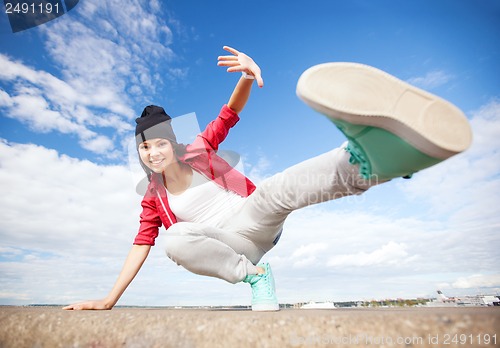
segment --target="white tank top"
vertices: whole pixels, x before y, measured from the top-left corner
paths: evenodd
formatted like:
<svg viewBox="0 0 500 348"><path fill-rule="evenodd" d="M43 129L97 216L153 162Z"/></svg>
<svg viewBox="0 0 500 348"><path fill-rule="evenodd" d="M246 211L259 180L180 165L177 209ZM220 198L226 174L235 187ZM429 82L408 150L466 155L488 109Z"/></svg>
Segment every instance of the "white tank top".
<svg viewBox="0 0 500 348"><path fill-rule="evenodd" d="M192 182L189 188L177 196L167 191L168 201L171 209L179 221L202 223L212 226L219 226L227 217L232 215L246 199L231 191L227 191L212 181L206 178L195 170L193 170Z"/></svg>

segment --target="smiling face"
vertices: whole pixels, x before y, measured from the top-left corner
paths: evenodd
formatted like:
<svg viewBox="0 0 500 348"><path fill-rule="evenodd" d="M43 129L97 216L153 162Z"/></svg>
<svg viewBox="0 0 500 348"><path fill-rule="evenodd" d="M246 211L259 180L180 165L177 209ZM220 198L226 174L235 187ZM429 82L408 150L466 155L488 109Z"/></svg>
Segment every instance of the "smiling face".
<svg viewBox="0 0 500 348"><path fill-rule="evenodd" d="M168 166L177 161L172 145L169 140L162 138L154 138L141 143L138 148L140 158L145 165L155 173L163 173L168 167Z"/></svg>

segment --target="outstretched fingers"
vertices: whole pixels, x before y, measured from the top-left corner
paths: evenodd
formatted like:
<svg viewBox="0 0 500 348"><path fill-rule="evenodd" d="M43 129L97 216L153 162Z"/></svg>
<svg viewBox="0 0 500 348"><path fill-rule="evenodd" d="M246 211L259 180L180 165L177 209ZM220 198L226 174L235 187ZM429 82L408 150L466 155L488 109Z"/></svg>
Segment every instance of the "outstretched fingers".
<svg viewBox="0 0 500 348"><path fill-rule="evenodd" d="M261 71L258 65L254 62L252 58L245 54L229 46L225 46L222 48L233 55L226 55L218 57L218 66L222 66L227 67L227 72L245 72L255 77L259 87L263 87L264 82L261 75Z"/></svg>
<svg viewBox="0 0 500 348"><path fill-rule="evenodd" d="M238 56L240 53L239 51L235 49L228 46L224 46L223 49L231 53L232 55L219 56L218 59L218 65L221 66L229 66L239 64L238 61Z"/></svg>
<svg viewBox="0 0 500 348"><path fill-rule="evenodd" d="M66 306L61 309L65 310L108 310L112 308L108 306L107 306L105 301L103 300L96 300L92 301L87 301L73 304Z"/></svg>
<svg viewBox="0 0 500 348"><path fill-rule="evenodd" d="M240 52L237 50L229 46L223 46L223 49L229 52L235 56L237 56Z"/></svg>

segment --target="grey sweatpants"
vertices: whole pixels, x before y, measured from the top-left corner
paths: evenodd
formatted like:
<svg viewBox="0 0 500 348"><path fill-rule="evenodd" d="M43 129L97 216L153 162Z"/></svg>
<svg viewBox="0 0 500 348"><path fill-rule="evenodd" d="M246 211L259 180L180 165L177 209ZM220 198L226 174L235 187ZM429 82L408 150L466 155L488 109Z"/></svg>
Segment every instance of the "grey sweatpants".
<svg viewBox="0 0 500 348"><path fill-rule="evenodd" d="M164 241L167 255L175 262L193 273L220 278L232 283L240 282L249 274L257 274L256 265L266 252L273 248L280 236L285 219L293 211L306 206L354 194L361 194L377 182L365 180L358 174L359 166L348 163L350 155L342 147L336 149L293 166L265 180L257 188L236 210L216 227L197 223L181 222L172 225L168 230Z"/></svg>

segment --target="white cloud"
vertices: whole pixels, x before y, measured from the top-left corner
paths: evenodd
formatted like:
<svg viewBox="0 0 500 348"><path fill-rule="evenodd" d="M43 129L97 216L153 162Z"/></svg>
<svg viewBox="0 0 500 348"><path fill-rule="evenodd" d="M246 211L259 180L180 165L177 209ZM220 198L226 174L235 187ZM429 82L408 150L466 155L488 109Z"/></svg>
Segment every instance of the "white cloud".
<svg viewBox="0 0 500 348"><path fill-rule="evenodd" d="M0 294L0 304L20 304L41 303L64 304L87 299L104 297L113 286L139 227L140 202L142 197L136 194L133 175L126 166L112 165L100 165L62 155L54 150L31 144L12 144L2 140L0 144L0 182L4 183L0 199L0 281L2 288ZM239 304L249 301L249 288L234 285L215 279L194 275L177 266L167 258L162 249L161 236L166 232L162 229L159 240L132 285L127 290L119 304L152 305L174 305L199 304L208 299L207 303L222 304L232 303ZM192 285L200 282L204 284L204 296L200 296L199 288Z"/></svg>
<svg viewBox="0 0 500 348"><path fill-rule="evenodd" d="M10 247L0 247L0 254L4 255L8 255L13 256L22 254L22 252L18 249Z"/></svg>
<svg viewBox="0 0 500 348"><path fill-rule="evenodd" d="M17 292L7 292L1 291L0 294L0 299L10 299L14 298L25 301L28 300L29 302L30 297L28 294Z"/></svg>
<svg viewBox="0 0 500 348"><path fill-rule="evenodd" d="M365 252L360 252L353 254L348 254L335 256L330 259L326 265L334 267L355 266L364 267L369 266L390 265L394 266L406 262L406 258L408 257L407 246L403 243L396 243L392 241L387 244L369 253Z"/></svg>
<svg viewBox="0 0 500 348"><path fill-rule="evenodd" d="M63 73L80 91L93 93L97 98L104 90L110 94L102 102L116 101L121 105L120 100L127 99L123 89L138 87L146 93L155 91L155 84L161 84L161 80L154 78L159 68L169 62L175 56L170 47L172 40L172 32L163 20L161 9L157 9L159 4L129 0L120 1L116 0L106 1L90 0L83 3L77 8L80 15L77 19L62 21L46 27L44 31L48 39L47 48L53 59L64 67Z"/></svg>
<svg viewBox="0 0 500 348"><path fill-rule="evenodd" d="M493 101L473 114L472 121L476 141L468 152L418 174L412 180L401 180L375 187L363 195L306 208L291 215L285 225L284 233L276 248L263 258L273 266L280 301L329 300L419 296L431 295L440 283L475 293L478 287L498 286L498 278L486 275L495 271L500 261L498 231L499 222L497 190L489 184L499 180L497 129L498 119L498 103ZM0 182L4 183L0 204L1 210L0 229L2 237L0 270L3 298L2 303L37 303L71 302L105 295L112 286L138 227L139 201L130 171L123 166L105 166L68 157L40 146L1 142L0 147ZM243 284L234 286L219 280L194 275L176 266L166 258L159 243L131 287L126 291L121 304L157 305L212 304L234 304L249 303L250 289ZM477 195L474 190L483 186L489 188ZM268 176L265 169L258 171L260 177ZM203 284L204 297L197 289ZM261 168L272 168L263 162Z"/></svg>
<svg viewBox="0 0 500 348"><path fill-rule="evenodd" d="M85 293L85 297L105 295L104 288L111 288L139 226L140 198L135 192L132 176L125 166L105 166L60 155L54 150L31 144L12 144L0 141L0 181L4 184L0 198L0 219L1 249L0 276L4 303L62 303L70 298L75 302L79 294Z"/></svg>
<svg viewBox="0 0 500 348"><path fill-rule="evenodd" d="M306 245L302 245L292 253L291 257L292 261L293 268L301 268L310 267L318 263L318 255L324 250L328 249L328 244L324 243L313 243Z"/></svg>
<svg viewBox="0 0 500 348"><path fill-rule="evenodd" d="M454 78L453 76L443 71L437 70L426 73L426 75L417 77L413 77L407 80L407 82L413 85L420 87L424 89L432 89L446 84Z"/></svg>
<svg viewBox="0 0 500 348"><path fill-rule="evenodd" d="M499 221L500 191L500 105L498 100L493 100L474 112L470 116L474 137L473 146L466 152L414 175L411 180L399 180L373 188L363 195L305 209L291 215L286 223L284 233L277 247L267 255L284 287L288 286L296 290L282 290L286 297L300 300L299 293L308 293L313 299L352 298L359 294L366 297L366 291L358 291L369 285L374 297L400 293L406 296L412 291L421 295L429 295L437 289L437 284L464 284L463 280L458 281L457 277L466 279L472 284L475 279L469 279L470 274L486 274L495 270L500 258L498 252L500 241L498 235ZM290 256L301 250L307 250L307 245L321 245L328 244L328 248L294 258ZM307 268L307 274L298 279L297 268ZM492 284L484 280L478 281L480 288ZM469 287L474 294L479 288ZM346 295L345 283L351 293Z"/></svg>
<svg viewBox="0 0 500 348"><path fill-rule="evenodd" d="M7 93L1 89L0 90L0 106L10 106L12 105L12 101L8 93ZM0 60L2 58L1 54L0 56Z"/></svg>
<svg viewBox="0 0 500 348"><path fill-rule="evenodd" d="M487 275L477 274L479 275L474 275L466 277L461 277L451 284L453 288L466 289L470 288L474 289L481 288L485 288L500 287L500 274L495 274Z"/></svg>
<svg viewBox="0 0 500 348"><path fill-rule="evenodd" d="M298 249L293 252L292 257L302 257L306 256L307 257L315 254L328 248L328 244L320 243L310 243L312 244L305 245L301 245Z"/></svg>
<svg viewBox="0 0 500 348"><path fill-rule="evenodd" d="M473 131L473 143L467 151L451 158L438 165L421 172L408 182L402 182L399 187L415 201L427 201L429 213L435 216L445 214L450 215L463 227L473 227L477 229L484 227L492 228L499 225L500 190L500 104L499 100L493 100L472 114L470 121Z"/></svg>
<svg viewBox="0 0 500 348"><path fill-rule="evenodd" d="M246 169L246 174L255 184L259 184L261 182L269 176L268 171L271 166L271 162L264 154L260 154L257 160L256 164L252 165L248 164L245 169ZM247 158L244 158L245 163L249 162Z"/></svg>
<svg viewBox="0 0 500 348"><path fill-rule="evenodd" d="M99 135L96 131L92 130L93 126L110 126L122 133L131 129L131 125L118 117L112 116L105 122L99 121L100 115L96 115L90 110L97 106L87 95L81 95L67 83L43 71L39 71L24 65L20 62L11 60L7 56L0 54L0 63L4 69L0 75L0 79L11 82L13 87L10 92L1 90L0 104L5 110L4 115L18 120L28 125L33 131L45 133L55 131L65 134L76 134L80 139L82 144L87 144L105 137L110 144L110 139L104 135ZM113 154L114 144L107 148ZM83 147L93 151L93 148L89 147Z"/></svg>
<svg viewBox="0 0 500 348"><path fill-rule="evenodd" d="M108 137L102 136L99 136L95 137L90 140L84 140L80 142L83 148L84 148L99 154L107 154L109 158L110 156L110 150L114 149L114 143ZM117 152L117 156L119 155Z"/></svg>
<svg viewBox="0 0 500 348"><path fill-rule="evenodd" d="M89 244L105 242L107 245L122 244L132 237L137 227L138 215L134 216L130 212L138 212L138 197L134 192L133 179L126 166L101 166L88 161L83 161L60 155L54 150L50 150L43 147L29 144L10 144L3 141L0 144L0 179L4 186L0 200L1 213L0 230L2 234L3 247L37 251L43 253L69 256L75 253L92 253L92 249L88 250Z"/></svg>
<svg viewBox="0 0 500 348"><path fill-rule="evenodd" d="M25 123L35 132L58 132L77 135L83 148L109 158L116 158L118 149L113 148L110 136L106 134L106 128L120 136L132 129L131 120L135 115L135 104L149 102L150 96L163 86L161 78L182 79L186 78L187 70L169 65L175 55L171 49L172 33L165 21L157 1L114 0L108 1L88 0L79 4L71 14L39 28L45 39L45 47L55 67L55 73L50 73L39 68L26 65L22 62L0 54L0 81L6 82L7 89L0 89L0 108L4 109L4 116L17 119ZM107 151L102 151L102 143L106 144Z"/></svg>

